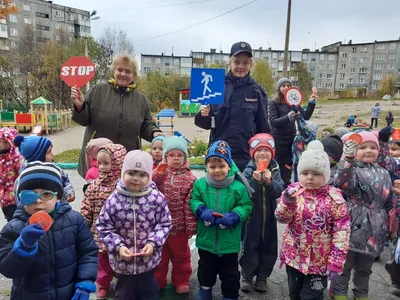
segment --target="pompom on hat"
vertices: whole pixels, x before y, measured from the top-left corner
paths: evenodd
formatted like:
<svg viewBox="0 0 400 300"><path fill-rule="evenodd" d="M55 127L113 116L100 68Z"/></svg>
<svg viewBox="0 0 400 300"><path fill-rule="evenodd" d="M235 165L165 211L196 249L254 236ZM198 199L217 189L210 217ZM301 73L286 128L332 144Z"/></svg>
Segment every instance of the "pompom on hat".
<svg viewBox="0 0 400 300"><path fill-rule="evenodd" d="M18 148L21 155L25 158L27 162L40 161L45 162L46 154L49 148L53 144L50 140L45 137L41 136L29 136L25 137L20 135L14 139L14 145Z"/></svg>

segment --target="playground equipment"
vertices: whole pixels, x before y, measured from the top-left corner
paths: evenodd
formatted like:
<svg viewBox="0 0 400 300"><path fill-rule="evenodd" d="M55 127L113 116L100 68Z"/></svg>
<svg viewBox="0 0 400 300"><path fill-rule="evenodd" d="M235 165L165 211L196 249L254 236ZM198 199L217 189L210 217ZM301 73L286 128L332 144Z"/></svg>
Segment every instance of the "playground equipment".
<svg viewBox="0 0 400 300"><path fill-rule="evenodd" d="M179 115L182 116L194 116L200 110L201 104L195 103L191 103L189 99L190 99L190 89L181 89L179 92Z"/></svg>
<svg viewBox="0 0 400 300"><path fill-rule="evenodd" d="M169 129L167 132L168 132L172 135L174 135L173 128L174 130L174 121L175 113L174 109L169 109L165 108L167 109L162 109L156 116L156 123L159 128L165 127Z"/></svg>
<svg viewBox="0 0 400 300"><path fill-rule="evenodd" d="M29 113L14 111L12 112L2 111L0 115L1 117L1 127L14 127L18 132L21 128L24 130L32 130L31 135L41 135L42 130L45 130L46 134L49 134L49 129L52 133L55 131L63 130L71 126L72 112L69 110L62 110L58 111L52 109L52 102L42 97L39 97L31 102Z"/></svg>

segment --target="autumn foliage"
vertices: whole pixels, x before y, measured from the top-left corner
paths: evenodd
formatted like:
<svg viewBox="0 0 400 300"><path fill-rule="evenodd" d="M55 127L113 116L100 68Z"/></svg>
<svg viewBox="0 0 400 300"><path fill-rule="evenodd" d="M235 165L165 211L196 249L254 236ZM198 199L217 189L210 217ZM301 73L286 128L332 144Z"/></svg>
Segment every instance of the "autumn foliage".
<svg viewBox="0 0 400 300"><path fill-rule="evenodd" d="M11 14L18 12L18 9L16 5L10 0L0 0L0 20L6 18Z"/></svg>

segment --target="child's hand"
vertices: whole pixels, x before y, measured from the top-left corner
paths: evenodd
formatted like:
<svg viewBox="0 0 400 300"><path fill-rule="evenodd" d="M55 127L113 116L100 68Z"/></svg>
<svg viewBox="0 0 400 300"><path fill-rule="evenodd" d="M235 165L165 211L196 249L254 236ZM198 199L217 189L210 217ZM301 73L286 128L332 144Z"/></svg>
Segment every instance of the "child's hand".
<svg viewBox="0 0 400 300"><path fill-rule="evenodd" d="M69 203L74 201L75 200L75 196L73 195L68 195L66 200L68 201L66 202L70 202Z"/></svg>
<svg viewBox="0 0 400 300"><path fill-rule="evenodd" d="M294 203L296 201L296 197L294 196L295 197L291 196L296 193L298 190L298 188L289 188L291 189L286 189L282 194L282 196L286 202L290 203Z"/></svg>
<svg viewBox="0 0 400 300"><path fill-rule="evenodd" d="M161 175L165 175L167 172L168 165L167 162L161 161L157 167L155 171L156 171L157 174Z"/></svg>
<svg viewBox="0 0 400 300"><path fill-rule="evenodd" d="M153 245L149 244L146 244L144 248L143 248L141 252L143 256L148 257L153 255L153 251L154 251Z"/></svg>
<svg viewBox="0 0 400 300"><path fill-rule="evenodd" d="M253 177L257 182L261 182L262 180L261 172L257 170L253 172Z"/></svg>
<svg viewBox="0 0 400 300"><path fill-rule="evenodd" d="M264 173L263 176L264 174L264 180L267 185L270 185L272 182L272 176L271 171L267 169Z"/></svg>
<svg viewBox="0 0 400 300"><path fill-rule="evenodd" d="M393 190L396 195L400 195L400 180L396 180L394 181Z"/></svg>
<svg viewBox="0 0 400 300"><path fill-rule="evenodd" d="M352 140L348 140L344 145L343 149L343 153L345 157L346 158L351 160L354 159L355 155L355 153L359 145L354 141Z"/></svg>
<svg viewBox="0 0 400 300"><path fill-rule="evenodd" d="M129 261L132 259L133 255L133 254L126 246L122 246L119 250L119 255L122 260Z"/></svg>

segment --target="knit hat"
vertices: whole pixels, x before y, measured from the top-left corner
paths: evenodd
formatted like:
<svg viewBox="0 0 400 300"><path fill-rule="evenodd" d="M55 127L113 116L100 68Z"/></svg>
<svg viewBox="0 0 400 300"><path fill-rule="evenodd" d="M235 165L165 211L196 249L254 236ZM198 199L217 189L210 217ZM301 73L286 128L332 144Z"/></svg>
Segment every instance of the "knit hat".
<svg viewBox="0 0 400 300"><path fill-rule="evenodd" d="M61 171L55 164L37 161L27 164L20 174L19 178L19 182L16 193L18 195L24 190L43 189L55 192L57 192L57 198L61 199L64 193L63 189Z"/></svg>
<svg viewBox="0 0 400 300"><path fill-rule="evenodd" d="M188 145L186 140L184 137L172 136L167 138L163 141L163 157L165 161L166 159L166 154L175 149L182 151L185 155L185 161L187 160L188 156Z"/></svg>
<svg viewBox="0 0 400 300"><path fill-rule="evenodd" d="M122 169L121 175L122 179L126 171L133 170L138 171L142 171L148 174L150 180L152 176L153 166L153 160L152 156L148 153L144 151L138 150L134 150L127 153L124 159Z"/></svg>
<svg viewBox="0 0 400 300"><path fill-rule="evenodd" d="M257 149L261 147L265 147L269 149L271 151L272 157L273 159L275 155L275 142L273 137L269 134L263 133L259 133L254 136L249 140L250 150L249 149L251 158L254 158L254 154L257 150Z"/></svg>
<svg viewBox="0 0 400 300"><path fill-rule="evenodd" d="M330 164L328 154L324 150L323 144L320 141L316 140L309 143L307 150L303 152L299 160L298 167L297 166L298 177L304 170L312 170L318 172L324 176L324 183L327 184L330 179Z"/></svg>
<svg viewBox="0 0 400 300"><path fill-rule="evenodd" d="M213 157L219 157L225 160L229 166L232 166L231 149L227 142L226 142L222 140L219 140L215 142L209 147L205 157L206 162L208 158Z"/></svg>
<svg viewBox="0 0 400 300"><path fill-rule="evenodd" d="M152 147L155 141L159 141L163 142L165 139L165 137L163 136L158 136L154 138L151 143L151 147Z"/></svg>
<svg viewBox="0 0 400 300"><path fill-rule="evenodd" d="M280 88L283 84L287 83L292 84L290 80L291 79L285 78L281 78L277 81L276 85L276 89L279 93L280 89Z"/></svg>
<svg viewBox="0 0 400 300"><path fill-rule="evenodd" d="M28 162L38 161L45 162L46 154L49 148L53 144L50 140L45 137L41 136L29 136L25 137L19 135L14 139L14 143L16 147L18 147L20 153L26 160Z"/></svg>
<svg viewBox="0 0 400 300"><path fill-rule="evenodd" d="M376 144L379 151L379 142L377 137L374 133L366 131L358 132L358 133L362 138L362 143L368 142L372 142Z"/></svg>
<svg viewBox="0 0 400 300"><path fill-rule="evenodd" d="M331 135L327 136L320 140L324 147L324 151L330 156L337 162L339 162L341 157L342 157L343 151L343 143L339 135L334 134L336 135Z"/></svg>
<svg viewBox="0 0 400 300"><path fill-rule="evenodd" d="M337 135L341 138L346 134L350 132L348 128L344 127L340 127L336 129L334 133L335 134Z"/></svg>
<svg viewBox="0 0 400 300"><path fill-rule="evenodd" d="M305 121L307 125L307 128L316 134L318 129L318 125L317 124L313 122L308 120L309 121Z"/></svg>

